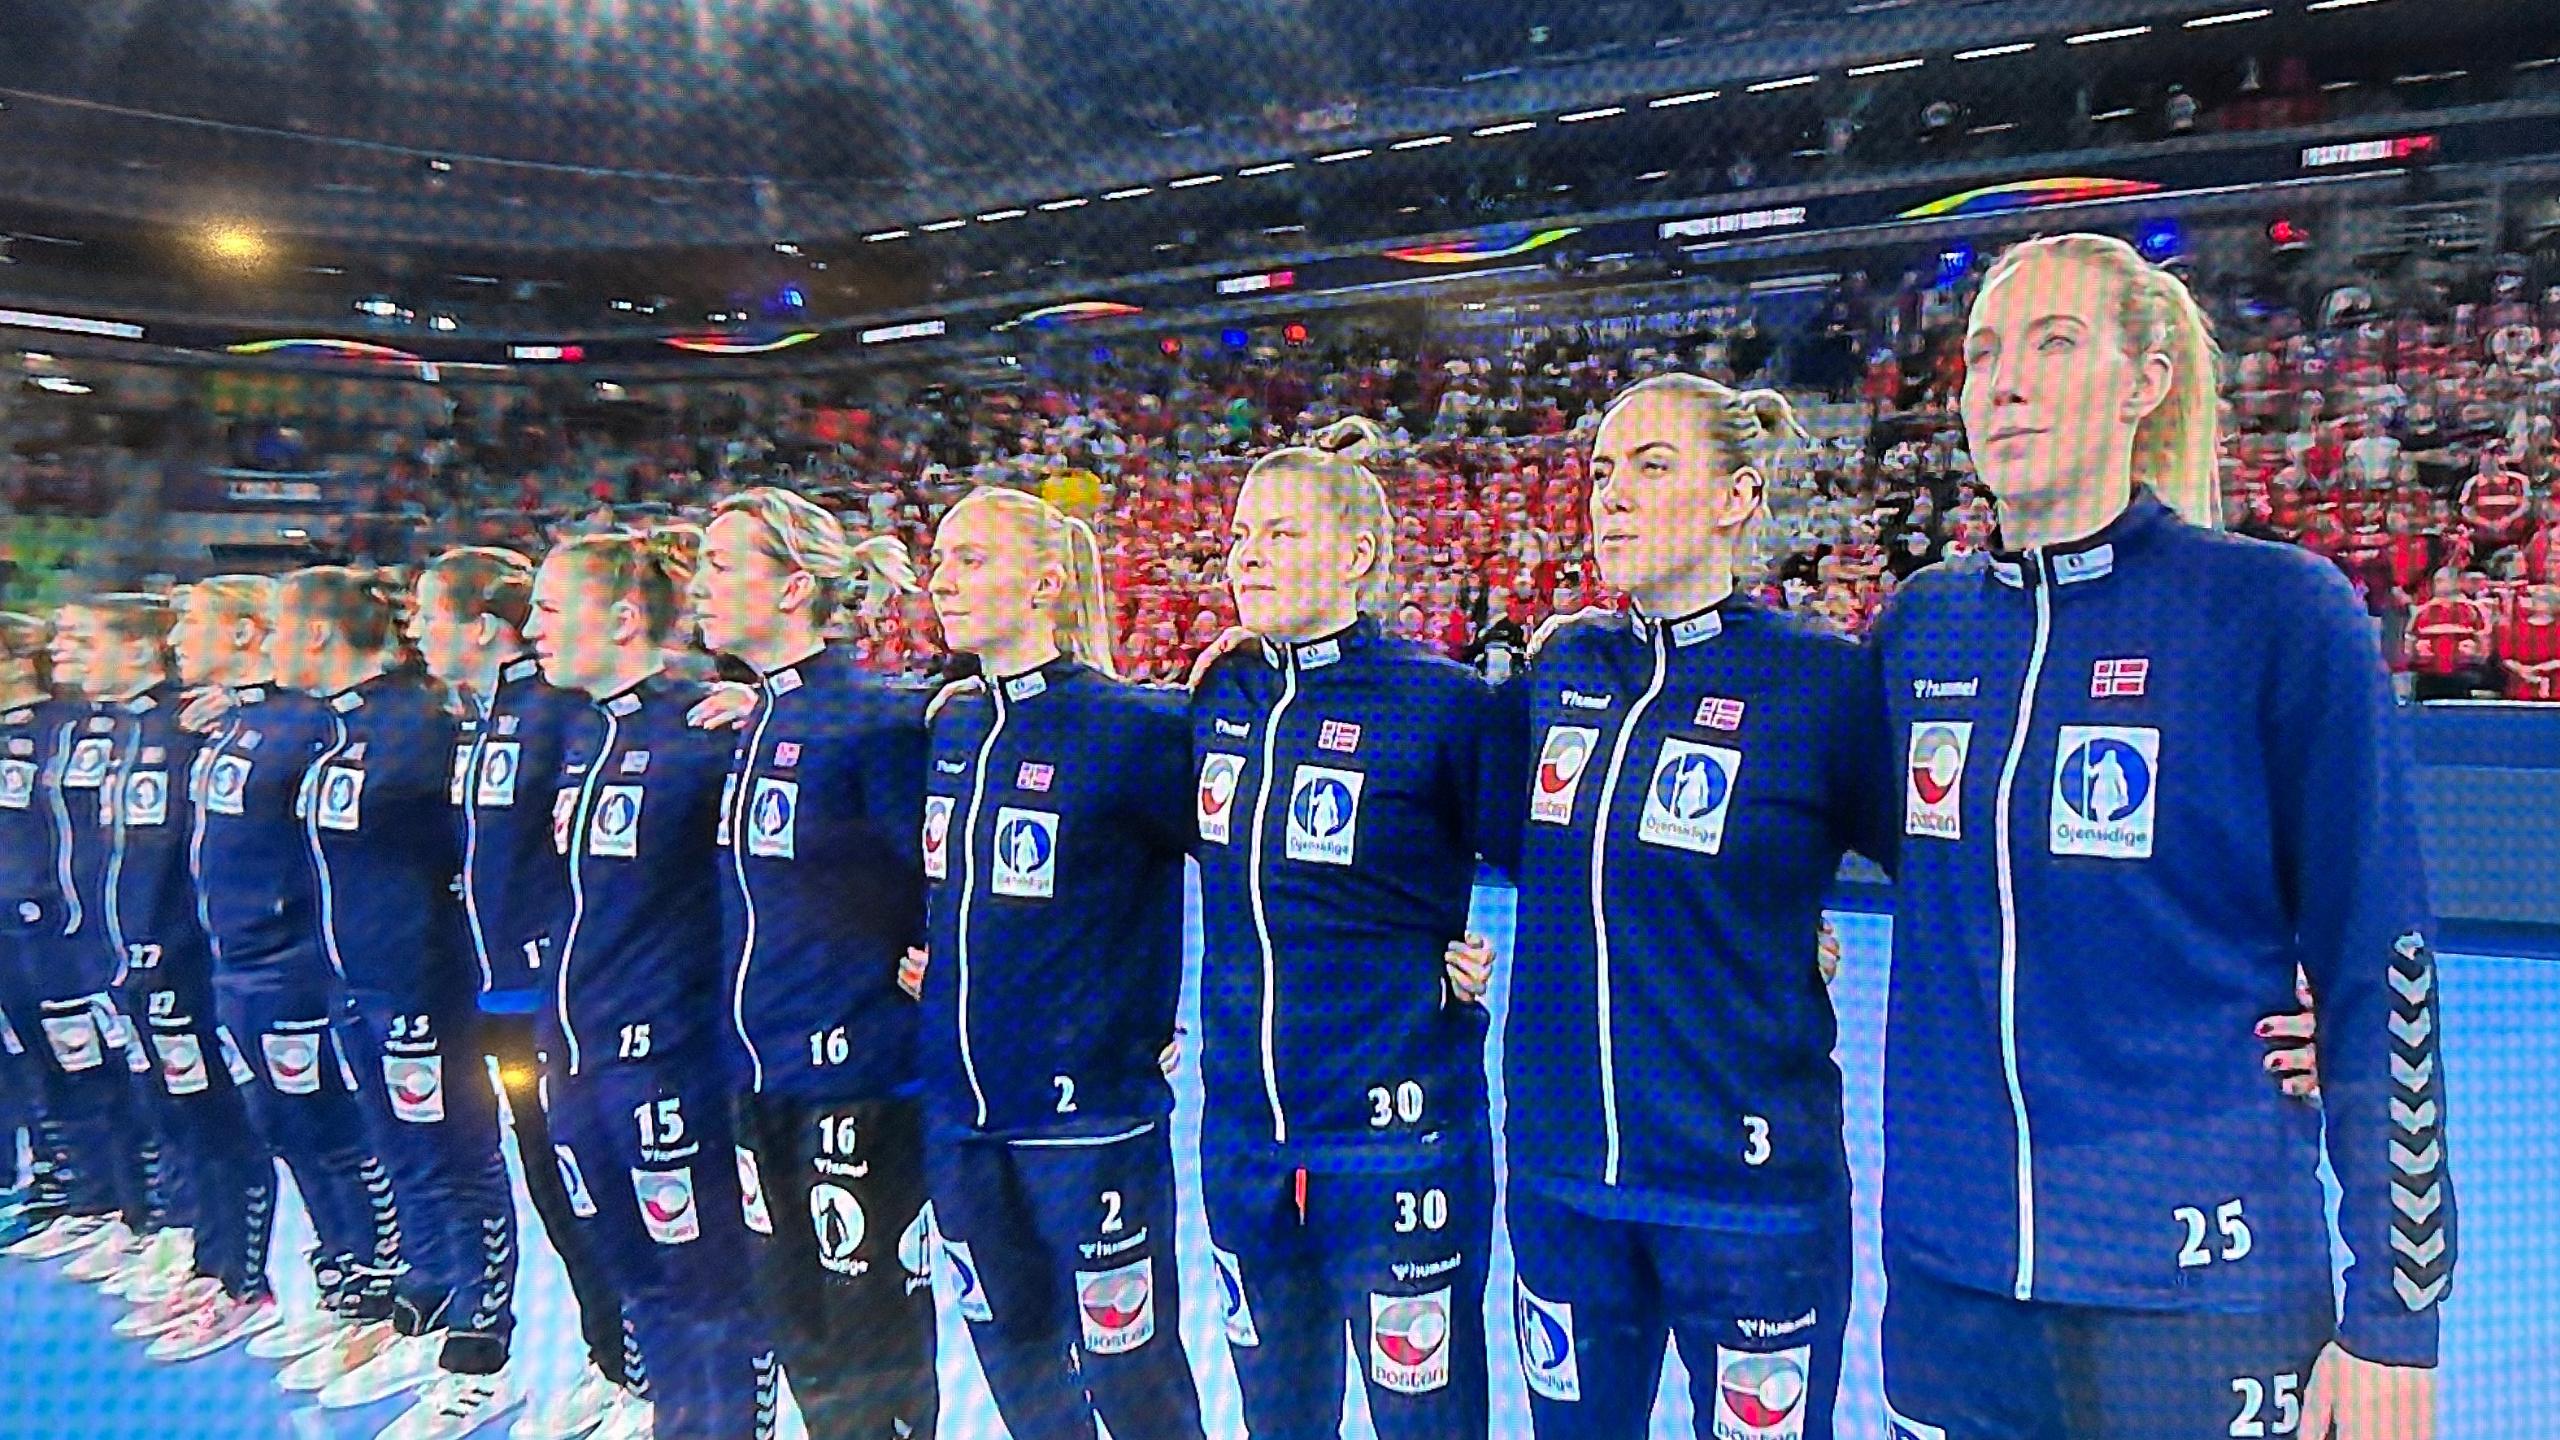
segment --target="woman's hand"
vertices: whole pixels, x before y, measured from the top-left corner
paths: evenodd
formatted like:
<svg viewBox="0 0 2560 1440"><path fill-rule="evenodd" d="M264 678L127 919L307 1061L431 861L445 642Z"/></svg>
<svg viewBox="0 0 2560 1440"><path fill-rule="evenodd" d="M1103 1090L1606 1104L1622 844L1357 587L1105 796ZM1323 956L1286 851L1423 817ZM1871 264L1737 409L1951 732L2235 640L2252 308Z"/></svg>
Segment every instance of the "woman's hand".
<svg viewBox="0 0 2560 1440"><path fill-rule="evenodd" d="M1162 1074L1168 1078L1172 1077L1177 1067L1182 1049L1183 1031L1177 1027L1159 1055L1159 1067Z"/></svg>
<svg viewBox="0 0 2560 1440"><path fill-rule="evenodd" d="M1452 994L1466 1003L1481 1005L1489 989L1495 953L1492 943L1484 937L1470 934L1459 940L1450 942L1444 953L1444 972Z"/></svg>
<svg viewBox="0 0 2560 1440"><path fill-rule="evenodd" d="M986 687L983 678L973 676L945 682L928 702L925 712L926 723L930 725L946 705L954 699L971 694L983 693Z"/></svg>
<svg viewBox="0 0 2560 1440"><path fill-rule="evenodd" d="M1192 663L1186 682L1186 688L1195 693L1211 669L1222 658L1257 638L1254 633L1240 626L1230 626L1211 642Z"/></svg>
<svg viewBox="0 0 2560 1440"><path fill-rule="evenodd" d="M2298 1012L2273 1014L2261 1019L2255 1033L2271 1044L2265 1063L2267 1069L2279 1077L2280 1087L2287 1096L2317 1101L2320 1089L2316 1035L2317 1022L2306 975L2297 968L2296 1002L2302 1007Z"/></svg>
<svg viewBox="0 0 2560 1440"><path fill-rule="evenodd" d="M1821 979L1827 988L1833 983L1841 966L1844 951L1842 942L1826 914L1819 919L1817 964Z"/></svg>
<svg viewBox="0 0 2560 1440"><path fill-rule="evenodd" d="M2332 1342L2318 1357L2304 1399L2298 1440L2344 1440L2435 1440L2437 1411L2436 1373L2434 1369L2385 1365L2359 1358Z"/></svg>
<svg viewBox="0 0 2560 1440"><path fill-rule="evenodd" d="M910 947L900 962L897 977L898 986L912 999L919 999L929 960L928 951L922 947Z"/></svg>
<svg viewBox="0 0 2560 1440"><path fill-rule="evenodd" d="M197 734L209 733L237 705L232 692L224 686L202 686L185 692L183 705L177 721L183 730Z"/></svg>
<svg viewBox="0 0 2560 1440"><path fill-rule="evenodd" d="M734 682L715 682L710 688L710 693L687 712L685 719L688 727L707 730L741 728L757 707L758 693L754 687Z"/></svg>

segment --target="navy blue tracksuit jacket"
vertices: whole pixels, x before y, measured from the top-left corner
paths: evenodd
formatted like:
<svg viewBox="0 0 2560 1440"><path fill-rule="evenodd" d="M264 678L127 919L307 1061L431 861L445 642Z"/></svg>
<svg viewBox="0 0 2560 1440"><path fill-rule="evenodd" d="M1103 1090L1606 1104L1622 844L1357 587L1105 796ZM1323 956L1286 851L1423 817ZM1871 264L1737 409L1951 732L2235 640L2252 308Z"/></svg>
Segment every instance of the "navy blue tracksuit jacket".
<svg viewBox="0 0 2560 1440"><path fill-rule="evenodd" d="M1904 773L1894 824L1903 831L1887 1049L1884 1237L1889 1259L1948 1283L2017 1298L2146 1310L2250 1312L2329 1300L2330 1247L2317 1168L2324 1144L2343 1190L2342 1233L2351 1252L2340 1343L2372 1361L2430 1364L2455 1251L2429 908L2398 721L2367 614L2333 566L2306 552L2189 527L2146 491L2109 527L2082 543L1931 568L1910 581L1872 640ZM2252 1026L2290 1003L2297 964L2308 973L2319 1013L2324 1109L2291 1103L2267 1082Z"/></svg>
<svg viewBox="0 0 2560 1440"><path fill-rule="evenodd" d="M552 839L549 810L564 753L596 724L596 712L585 696L551 686L540 678L538 661L524 657L502 667L495 691L464 724L448 796L461 817L462 898L483 1010L521 1014L541 1008L552 984L549 949L567 886L565 859Z"/></svg>

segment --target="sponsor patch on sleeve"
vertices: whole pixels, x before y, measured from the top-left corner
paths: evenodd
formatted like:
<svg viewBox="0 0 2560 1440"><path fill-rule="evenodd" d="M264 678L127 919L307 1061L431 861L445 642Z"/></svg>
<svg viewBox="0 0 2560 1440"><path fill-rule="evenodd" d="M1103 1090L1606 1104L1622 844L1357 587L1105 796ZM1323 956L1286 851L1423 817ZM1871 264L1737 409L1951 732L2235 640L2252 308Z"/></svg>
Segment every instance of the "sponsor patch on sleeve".
<svg viewBox="0 0 2560 1440"><path fill-rule="evenodd" d="M1571 824L1580 785L1596 752L1600 731L1592 727L1553 725L1547 732L1534 775L1529 818L1536 822L1559 825Z"/></svg>
<svg viewBox="0 0 2560 1440"><path fill-rule="evenodd" d="M1233 814L1244 760L1240 755L1223 752L1208 752L1202 759L1196 795L1196 815L1200 837L1204 843L1226 845L1231 843Z"/></svg>
<svg viewBox="0 0 2560 1440"><path fill-rule="evenodd" d="M1962 791L1973 726L1971 721L1924 720L1912 723L1906 760L1905 835L1955 840L1962 839Z"/></svg>

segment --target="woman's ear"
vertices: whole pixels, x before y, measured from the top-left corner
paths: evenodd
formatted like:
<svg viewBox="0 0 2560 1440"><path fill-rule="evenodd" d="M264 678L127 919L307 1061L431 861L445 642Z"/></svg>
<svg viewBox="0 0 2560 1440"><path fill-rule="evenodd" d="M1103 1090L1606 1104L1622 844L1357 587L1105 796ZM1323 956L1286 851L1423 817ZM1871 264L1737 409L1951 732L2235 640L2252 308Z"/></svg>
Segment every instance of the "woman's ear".
<svg viewBox="0 0 2560 1440"><path fill-rule="evenodd" d="M1762 473L1752 466L1745 466L1733 472L1728 483L1728 502L1738 512L1733 518L1733 523L1740 524L1757 514L1765 500L1766 483Z"/></svg>
<svg viewBox="0 0 2560 1440"><path fill-rule="evenodd" d="M2153 352L2142 357L2138 365L2134 387L2124 403L2122 414L2126 421L2137 425L2146 420L2165 402L2174 385L2176 370L2174 359L2164 352Z"/></svg>
<svg viewBox="0 0 2560 1440"><path fill-rule="evenodd" d="M816 593L817 581L807 570L794 569L785 579L776 597L776 609L784 614L792 613L808 605Z"/></svg>
<svg viewBox="0 0 2560 1440"><path fill-rule="evenodd" d="M1364 530L1358 534L1353 548L1354 562L1345 569L1345 578L1358 581L1364 589L1369 578L1375 572L1380 556L1380 550L1376 536Z"/></svg>

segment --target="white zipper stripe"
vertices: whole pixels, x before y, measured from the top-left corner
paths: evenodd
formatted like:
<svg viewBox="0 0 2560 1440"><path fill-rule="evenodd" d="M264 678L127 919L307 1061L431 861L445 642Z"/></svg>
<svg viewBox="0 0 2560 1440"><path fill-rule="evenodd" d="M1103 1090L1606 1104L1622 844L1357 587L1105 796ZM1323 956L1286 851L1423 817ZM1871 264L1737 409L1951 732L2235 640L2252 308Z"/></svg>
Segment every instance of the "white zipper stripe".
<svg viewBox="0 0 2560 1440"><path fill-rule="evenodd" d="M571 1018L571 968L575 959L577 937L584 915L585 897L582 870L586 855L588 818L597 781L604 775L618 736L618 718L604 710L606 729L603 741L580 788L579 799L572 813L568 859L572 912L563 940L557 980L558 1010L570 1075L579 1074L580 1048Z"/></svg>
<svg viewBox="0 0 2560 1440"><path fill-rule="evenodd" d="M58 885L65 904L65 923L60 933L65 936L77 933L82 923L82 910L76 888L74 869L75 836L70 821L66 785L72 751L78 742L79 721L74 719L57 728L55 754L48 768L52 771L49 806L53 818L56 837L56 865Z"/></svg>
<svg viewBox="0 0 2560 1440"><path fill-rule="evenodd" d="M494 715L494 702L480 703L479 724L465 753L461 796L465 828L461 891L467 924L481 976L481 988L484 994L494 989L494 975L476 894L477 886L476 862L478 831L477 790L484 749Z"/></svg>
<svg viewBox="0 0 2560 1440"><path fill-rule="evenodd" d="M1592 847L1590 889L1595 941L1596 1017L1604 1140L1603 1184L1616 1185L1622 1155L1614 1065L1611 959L1604 887L1606 841L1625 755L1648 707L1656 699L1667 681L1668 635L1657 626L1654 638L1654 672L1647 688L1630 709L1616 739L1598 803Z"/></svg>
<svg viewBox="0 0 2560 1440"><path fill-rule="evenodd" d="M120 885L128 841L125 794L137 759L141 730L139 717L128 717L131 726L130 743L120 744L114 780L115 807L108 823L110 846L102 897L106 930L117 959L112 985L122 986L128 978L130 955L121 924ZM120 733L119 741L128 738Z"/></svg>
<svg viewBox="0 0 2560 1440"><path fill-rule="evenodd" d="M1047 1137L1032 1137L1006 1141L1008 1148L1058 1149L1071 1148L1089 1148L1117 1143L1151 1133L1156 1127L1155 1122L1149 1121L1115 1133L1087 1136Z"/></svg>
<svg viewBox="0 0 2560 1440"><path fill-rule="evenodd" d="M963 825L963 876L957 928L958 966L958 1039L962 1065L976 1105L976 1123L982 1127L989 1119L989 1106L975 1066L969 1031L970 999L970 913L975 896L977 872L975 840L984 797L988 761L1009 714L1002 683L987 687L994 706L994 719L977 752L969 802Z"/></svg>
<svg viewBox="0 0 2560 1440"><path fill-rule="evenodd" d="M326 770L348 744L348 732L342 716L332 710L330 717L333 740L305 771L310 783L305 810L304 829L318 884L321 938L334 973L343 981L347 976L334 931L334 895L326 854L319 838L319 818L326 786Z"/></svg>
<svg viewBox="0 0 2560 1440"><path fill-rule="evenodd" d="M2017 917L2012 850L2012 800L2015 778L2032 725L2036 693L2047 651L2051 620L2051 574L2040 553L2029 557L2039 570L2035 589L2036 627L2019 709L1999 781L1995 822L1995 856L2001 932L2000 1024L2003 1069L2012 1109L2016 1143L2017 1263L2012 1296L2022 1302L2033 1298L2035 1250L2032 1135L2019 1072L2015 1012L2018 959Z"/></svg>
<svg viewBox="0 0 2560 1440"><path fill-rule="evenodd" d="M1283 691L1265 724L1260 782L1253 815L1249 859L1248 898L1261 953L1263 986L1260 1026L1260 1053L1266 1097L1272 1115L1274 1144L1287 1143L1287 1122L1277 1080L1276 1041L1276 955L1263 895L1263 880L1267 807L1273 784L1277 737L1286 713L1297 692L1298 670L1294 651L1285 655Z"/></svg>
<svg viewBox="0 0 2560 1440"><path fill-rule="evenodd" d="M757 721L748 741L736 784L728 799L729 814L725 816L732 855L732 867L742 904L743 928L737 976L732 990L732 1026L751 1063L751 1093L761 1093L764 1076L761 1055L754 1041L746 1015L746 994L757 942L758 913L746 866L746 837L756 760L780 699L767 684L757 710Z"/></svg>
<svg viewBox="0 0 2560 1440"><path fill-rule="evenodd" d="M213 769L227 752L229 738L238 728L236 719L226 718L214 738L208 740L201 749L189 786L191 808L188 860L196 914L213 958L219 963L222 952L211 921L208 889L205 883L203 863L203 848L208 826L207 807Z"/></svg>

